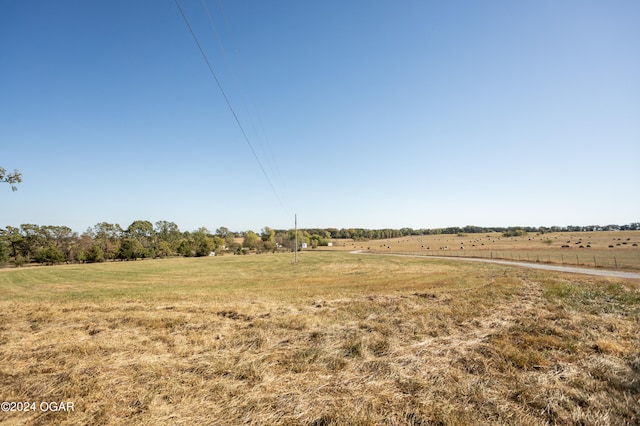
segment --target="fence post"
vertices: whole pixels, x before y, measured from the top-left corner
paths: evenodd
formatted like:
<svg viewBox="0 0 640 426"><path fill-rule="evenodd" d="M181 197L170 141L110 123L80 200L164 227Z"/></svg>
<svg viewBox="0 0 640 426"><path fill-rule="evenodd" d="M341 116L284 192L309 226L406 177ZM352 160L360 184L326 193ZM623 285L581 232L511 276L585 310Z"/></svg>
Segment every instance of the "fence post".
<svg viewBox="0 0 640 426"><path fill-rule="evenodd" d="M564 261L563 254L561 254L561 262L564 266Z"/></svg>
<svg viewBox="0 0 640 426"><path fill-rule="evenodd" d="M614 255L613 260L614 258L615 269L616 269L618 268L617 263L616 257Z"/></svg>
<svg viewBox="0 0 640 426"><path fill-rule="evenodd" d="M595 254L594 257L594 267L597 267L596 258Z"/></svg>
<svg viewBox="0 0 640 426"><path fill-rule="evenodd" d="M576 265L579 266L579 258L577 254L576 257Z"/></svg>

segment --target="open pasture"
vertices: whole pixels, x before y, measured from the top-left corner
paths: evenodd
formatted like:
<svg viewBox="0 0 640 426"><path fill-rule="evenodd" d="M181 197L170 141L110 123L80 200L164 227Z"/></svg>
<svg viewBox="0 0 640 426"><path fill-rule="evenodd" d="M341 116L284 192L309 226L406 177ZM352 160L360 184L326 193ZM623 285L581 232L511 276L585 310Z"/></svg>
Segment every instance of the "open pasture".
<svg viewBox="0 0 640 426"><path fill-rule="evenodd" d="M0 270L0 399L4 401L73 401L73 412L0 412L0 422L7 424L75 424L140 425L173 424L443 425L508 424L524 425L565 424L637 424L640 420L640 280L601 278L445 260L370 256L318 251L301 253L301 262L294 266L290 255L260 255L139 261Z"/></svg>
<svg viewBox="0 0 640 426"><path fill-rule="evenodd" d="M400 253L424 255L476 257L525 261L615 269L640 270L640 231L601 231L597 232L564 232L540 234L533 233L520 237L505 237L500 233L456 234L447 234L403 237L399 238L364 241L337 241L335 247L339 249L364 250L381 253Z"/></svg>

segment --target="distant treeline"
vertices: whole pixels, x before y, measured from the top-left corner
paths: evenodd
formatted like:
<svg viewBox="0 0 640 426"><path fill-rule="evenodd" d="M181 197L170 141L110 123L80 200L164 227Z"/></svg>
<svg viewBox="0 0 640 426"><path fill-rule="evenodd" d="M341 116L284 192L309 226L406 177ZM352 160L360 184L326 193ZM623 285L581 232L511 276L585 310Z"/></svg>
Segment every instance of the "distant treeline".
<svg viewBox="0 0 640 426"><path fill-rule="evenodd" d="M294 231L275 231L268 227L263 228L261 236L252 231L237 233L223 227L219 228L212 232L203 227L191 232L182 232L175 223L166 221L157 221L154 226L150 221L139 220L124 228L117 224L102 222L80 234L65 226L42 226L31 224L23 224L19 228L10 226L0 230L0 264L9 262L18 266L31 263L52 264L67 262L91 263L113 260L130 260L176 256L207 256L213 254L221 255L226 253L239 254L255 251L293 250L295 238ZM304 232L299 231L300 241L305 242L311 241ZM236 238L243 238L241 243Z"/></svg>
<svg viewBox="0 0 640 426"><path fill-rule="evenodd" d="M329 237L333 239L347 238L357 240L378 239L395 238L407 236L433 235L444 234L462 234L498 232L503 233L521 230L530 233L571 232L604 231L621 230L640 230L640 223L633 223L626 225L610 225L602 226L598 225L586 226L569 226L561 227L557 226L547 227L484 227L474 226L422 229L403 228L399 229L366 229L358 228L338 229L334 228L314 229L306 229L305 231L312 235L317 234L328 233Z"/></svg>
<svg viewBox="0 0 640 426"><path fill-rule="evenodd" d="M174 222L160 221L153 223L139 219L124 229L118 224L102 222L80 234L65 226L42 226L31 224L24 224L19 227L8 226L0 231L0 263L11 263L17 266L32 263L49 264L78 262L83 263L177 256L185 257L230 254L245 254L249 252L269 252L294 250L296 235L294 230L276 230L265 226L258 235L253 231L234 232L222 226L213 232L203 227L193 231L181 231ZM539 233L626 230L640 230L640 222L627 225L547 227L485 227L473 226L426 229L403 228L399 229L327 228L298 230L297 239L299 245L305 244L312 247L325 246L335 239L369 240L412 236L446 234L463 234L500 232L504 233L525 232Z"/></svg>

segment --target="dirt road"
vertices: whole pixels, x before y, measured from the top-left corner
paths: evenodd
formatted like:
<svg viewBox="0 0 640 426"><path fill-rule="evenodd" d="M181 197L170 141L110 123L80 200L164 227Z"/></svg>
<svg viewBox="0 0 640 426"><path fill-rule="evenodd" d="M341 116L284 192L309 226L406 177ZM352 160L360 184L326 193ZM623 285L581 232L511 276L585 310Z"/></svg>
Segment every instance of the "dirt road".
<svg viewBox="0 0 640 426"><path fill-rule="evenodd" d="M365 251L360 250L350 252L353 254L364 254L390 256L425 258L477 262L493 263L505 265L547 270L553 271L573 273L610 277L634 279L640 279L640 273L632 272L617 271L601 269L584 268L567 266L551 265L540 263L533 263L491 259L457 257L435 256L426 256L406 254L395 254L391 253L387 254L371 253Z"/></svg>

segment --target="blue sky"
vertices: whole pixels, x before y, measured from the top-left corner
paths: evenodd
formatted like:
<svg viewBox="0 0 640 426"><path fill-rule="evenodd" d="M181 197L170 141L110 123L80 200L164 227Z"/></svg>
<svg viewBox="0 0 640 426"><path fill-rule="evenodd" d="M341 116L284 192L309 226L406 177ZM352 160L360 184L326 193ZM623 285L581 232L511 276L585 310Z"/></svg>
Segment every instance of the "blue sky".
<svg viewBox="0 0 640 426"><path fill-rule="evenodd" d="M24 181L13 194L7 184L0 187L0 226L23 224L66 225L80 232L102 220L127 226L136 219L174 221L183 230L224 226L234 230L292 227L295 212L301 227L426 228L473 225L486 226L623 224L640 221L640 3L636 1L319 1L179 0L263 168L257 162L173 0L141 1L0 1L0 167L22 171Z"/></svg>

